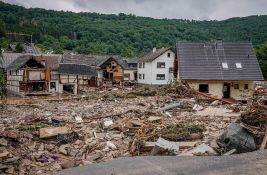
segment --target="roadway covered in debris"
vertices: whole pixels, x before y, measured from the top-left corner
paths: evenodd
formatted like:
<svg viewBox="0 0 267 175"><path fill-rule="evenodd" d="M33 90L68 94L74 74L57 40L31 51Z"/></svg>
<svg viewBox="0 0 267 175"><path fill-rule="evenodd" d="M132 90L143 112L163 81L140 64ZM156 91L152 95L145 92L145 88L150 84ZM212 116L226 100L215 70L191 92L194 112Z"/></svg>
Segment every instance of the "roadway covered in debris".
<svg viewBox="0 0 267 175"><path fill-rule="evenodd" d="M49 174L65 169L134 156L160 156L171 155L175 157L184 155L191 156L204 156L227 155L257 150L262 144L265 131L266 111L265 104L257 101L258 107L254 108L245 105L227 104L223 101L211 99L197 95L189 91L184 87L173 88L167 87L156 89L140 87L142 88L114 88L102 90L89 89L84 95L76 96L68 95L64 96L36 97L29 97L21 99L11 99L2 102L0 130L0 172L12 174ZM251 138L250 145L233 143L240 134L244 136L237 139ZM253 121L250 117L251 113L258 115L258 120Z"/></svg>

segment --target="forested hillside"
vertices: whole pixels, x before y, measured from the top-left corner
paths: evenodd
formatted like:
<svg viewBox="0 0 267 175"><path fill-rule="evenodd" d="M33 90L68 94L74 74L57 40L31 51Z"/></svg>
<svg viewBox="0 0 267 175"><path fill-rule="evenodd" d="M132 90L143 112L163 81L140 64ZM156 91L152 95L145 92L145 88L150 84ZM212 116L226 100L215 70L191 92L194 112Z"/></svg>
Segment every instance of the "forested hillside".
<svg viewBox="0 0 267 175"><path fill-rule="evenodd" d="M266 46L261 45L267 40L267 16L253 16L241 18L233 18L222 21L200 21L177 19L156 19L145 17L139 17L132 15L121 14L117 15L106 15L94 13L78 13L37 9L27 9L23 7L7 4L0 1L0 47L5 48L11 42L25 41L30 41L30 37L9 35L7 33L15 32L22 33L33 34L33 42L37 43L42 50L52 50L56 53L61 53L65 50L72 50L78 53L87 54L107 54L127 56L136 56L140 55L154 47L174 47L177 40L184 40L193 41L221 39L225 41L252 41L255 47L259 48L258 53L260 54L261 64L266 66L265 51Z"/></svg>
<svg viewBox="0 0 267 175"><path fill-rule="evenodd" d="M255 46L267 41L267 16L253 16L242 18L234 18L223 21L195 21L176 19L169 20L167 19L155 19L144 17L137 17L133 15L127 15L123 14L115 15L105 15L94 13L77 13L39 9L26 9L22 7L7 4L0 2L0 33L3 37L5 32L17 32L32 33L34 42L39 43L43 49L53 48L57 52L62 52L62 50L74 50L79 53L92 54L117 54L127 56L131 56L140 54L145 51L154 47L164 47L175 46L175 42L179 40L188 40L193 41L204 40L221 39L234 41L241 40L251 40ZM2 47L5 47L7 42L2 41ZM6 39L12 39L12 37L6 37Z"/></svg>

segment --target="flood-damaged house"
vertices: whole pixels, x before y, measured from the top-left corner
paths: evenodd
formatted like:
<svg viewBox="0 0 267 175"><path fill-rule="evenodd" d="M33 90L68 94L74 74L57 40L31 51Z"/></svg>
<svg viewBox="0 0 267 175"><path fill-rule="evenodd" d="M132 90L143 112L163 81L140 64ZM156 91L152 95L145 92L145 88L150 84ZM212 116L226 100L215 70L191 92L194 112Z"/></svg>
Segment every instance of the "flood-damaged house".
<svg viewBox="0 0 267 175"><path fill-rule="evenodd" d="M40 62L33 58L35 57L31 55L23 55L18 58L11 63L6 69L7 77L7 89L14 94L19 95L30 95L41 92L44 93L48 92L49 82L51 78L50 74L50 70L44 65Z"/></svg>
<svg viewBox="0 0 267 175"><path fill-rule="evenodd" d="M97 64L100 68L100 73L101 71L103 82L108 81L119 84L122 84L126 82L128 83L132 83L136 82L137 78L137 58L124 58L116 56L110 56L101 63Z"/></svg>
<svg viewBox="0 0 267 175"><path fill-rule="evenodd" d="M159 49L153 48L153 50L142 57L140 59L138 62L138 83L148 85L165 85L170 84L175 81L175 75L174 71L176 63L175 58L176 58L174 49L168 48L161 48Z"/></svg>
<svg viewBox="0 0 267 175"><path fill-rule="evenodd" d="M178 80L187 82L189 86L201 92L210 94L220 98L232 98L236 100L247 100L248 96L252 95L254 87L254 81L260 81L264 79L251 42L224 42L220 40L212 42L178 42L176 46L177 48L178 70Z"/></svg>
<svg viewBox="0 0 267 175"><path fill-rule="evenodd" d="M73 64L86 65L96 69L97 74L96 81L96 85L98 86L108 82L121 84L125 82L135 82L137 79L137 64L138 58L125 58L117 56L110 56L88 55L80 55L68 54L64 54L61 63Z"/></svg>
<svg viewBox="0 0 267 175"><path fill-rule="evenodd" d="M48 86L48 92L53 93L58 93L59 91L59 72L58 74L59 65L60 61L61 63L62 55L56 54L43 54L45 55L40 55L34 56L34 58L50 70L50 78L51 76Z"/></svg>

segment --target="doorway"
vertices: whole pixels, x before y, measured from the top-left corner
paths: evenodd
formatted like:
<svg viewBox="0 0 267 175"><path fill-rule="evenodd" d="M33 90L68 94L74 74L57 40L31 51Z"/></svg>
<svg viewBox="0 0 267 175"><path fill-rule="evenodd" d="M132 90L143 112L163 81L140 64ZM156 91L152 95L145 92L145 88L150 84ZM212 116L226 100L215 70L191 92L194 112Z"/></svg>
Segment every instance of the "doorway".
<svg viewBox="0 0 267 175"><path fill-rule="evenodd" d="M231 87L230 83L224 83L223 88L223 98L230 98L230 87Z"/></svg>

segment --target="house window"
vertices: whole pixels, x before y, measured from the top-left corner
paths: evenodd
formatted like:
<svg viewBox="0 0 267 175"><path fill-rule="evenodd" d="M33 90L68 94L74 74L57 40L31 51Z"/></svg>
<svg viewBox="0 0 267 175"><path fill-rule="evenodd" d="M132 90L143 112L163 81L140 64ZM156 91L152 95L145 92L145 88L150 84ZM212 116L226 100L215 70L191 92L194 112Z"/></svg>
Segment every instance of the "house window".
<svg viewBox="0 0 267 175"><path fill-rule="evenodd" d="M170 67L169 69L169 73L173 73L173 67Z"/></svg>
<svg viewBox="0 0 267 175"><path fill-rule="evenodd" d="M240 63L236 63L236 68L238 69L242 69L242 64Z"/></svg>
<svg viewBox="0 0 267 175"><path fill-rule="evenodd" d="M142 74L139 74L139 79L142 79Z"/></svg>
<svg viewBox="0 0 267 175"><path fill-rule="evenodd" d="M245 90L249 89L249 88L248 84L244 84L244 88Z"/></svg>
<svg viewBox="0 0 267 175"><path fill-rule="evenodd" d="M19 71L17 69L16 71L16 75L19 75Z"/></svg>
<svg viewBox="0 0 267 175"><path fill-rule="evenodd" d="M168 55L168 59L169 57L170 59L171 53L168 53L167 57Z"/></svg>
<svg viewBox="0 0 267 175"><path fill-rule="evenodd" d="M234 84L234 89L239 89L239 84Z"/></svg>
<svg viewBox="0 0 267 175"><path fill-rule="evenodd" d="M142 68L142 63L139 63L139 68Z"/></svg>
<svg viewBox="0 0 267 175"><path fill-rule="evenodd" d="M124 76L124 78L130 78L130 73L125 73Z"/></svg>
<svg viewBox="0 0 267 175"><path fill-rule="evenodd" d="M208 93L209 93L209 85L207 84L199 84L199 92Z"/></svg>
<svg viewBox="0 0 267 175"><path fill-rule="evenodd" d="M228 64L225 62L223 63L222 64L223 69L228 69Z"/></svg>
<svg viewBox="0 0 267 175"><path fill-rule="evenodd" d="M145 63L143 63L143 68L145 68Z"/></svg>
<svg viewBox="0 0 267 175"><path fill-rule="evenodd" d="M50 89L55 89L56 91L56 82L50 82Z"/></svg>
<svg viewBox="0 0 267 175"><path fill-rule="evenodd" d="M12 71L9 71L9 74L12 75Z"/></svg>
<svg viewBox="0 0 267 175"><path fill-rule="evenodd" d="M145 74L143 74L143 79L145 79Z"/></svg>
<svg viewBox="0 0 267 175"><path fill-rule="evenodd" d="M165 80L165 74L157 74L157 75L156 79L159 80Z"/></svg>
<svg viewBox="0 0 267 175"><path fill-rule="evenodd" d="M157 62L157 68L165 68L165 62Z"/></svg>

